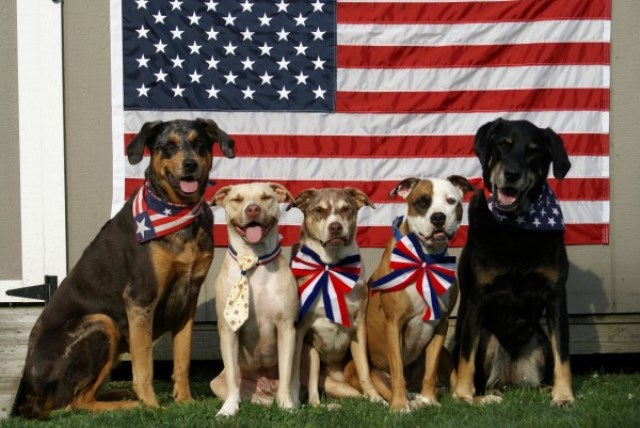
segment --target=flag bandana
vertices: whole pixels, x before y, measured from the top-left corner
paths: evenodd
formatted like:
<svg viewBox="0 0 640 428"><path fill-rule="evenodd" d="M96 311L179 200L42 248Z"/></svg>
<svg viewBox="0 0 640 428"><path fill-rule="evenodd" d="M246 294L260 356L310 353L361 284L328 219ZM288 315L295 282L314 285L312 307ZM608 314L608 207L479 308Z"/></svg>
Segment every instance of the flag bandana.
<svg viewBox="0 0 640 428"><path fill-rule="evenodd" d="M200 213L202 208L202 200L194 206L170 203L159 198L150 190L149 186L145 183L139 190L133 202L132 211L136 229L136 238L140 244L177 231L190 225Z"/></svg>
<svg viewBox="0 0 640 428"><path fill-rule="evenodd" d="M299 293L301 305L299 320L303 319L316 300L320 292L322 293L325 311L327 318L346 327L351 327L345 297L354 287L361 273L361 259L359 254L346 257L333 264L324 263L318 254L304 245L296 255L292 262L291 270L296 278L310 276L307 280L299 286Z"/></svg>
<svg viewBox="0 0 640 428"><path fill-rule="evenodd" d="M488 205L494 217L498 222L507 224L517 228L530 230L549 231L564 231L564 224L563 215L558 201L552 189L545 183L541 192L537 199L531 205L528 211L524 214L505 212L499 210L494 203L494 197L492 194L488 200Z"/></svg>
<svg viewBox="0 0 640 428"><path fill-rule="evenodd" d="M418 239L413 232L397 241L393 251L390 263L390 267L393 271L372 283L372 292L385 292L402 290L415 283L418 292L423 298L427 306L423 317L424 321L438 320L441 316L441 312L438 297L448 290L455 279L455 256L447 256L445 252L439 255L428 255L424 253Z"/></svg>

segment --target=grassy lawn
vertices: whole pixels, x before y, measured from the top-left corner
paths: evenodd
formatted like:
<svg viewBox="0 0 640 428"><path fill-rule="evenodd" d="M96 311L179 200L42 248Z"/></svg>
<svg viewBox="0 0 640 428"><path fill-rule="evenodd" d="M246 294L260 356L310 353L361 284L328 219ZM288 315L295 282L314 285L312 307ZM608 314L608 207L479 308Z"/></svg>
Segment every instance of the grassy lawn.
<svg viewBox="0 0 640 428"><path fill-rule="evenodd" d="M195 401L180 405L174 404L171 396L172 386L168 376L159 373L155 385L162 408L156 410L144 409L96 414L56 411L47 422L27 421L15 418L0 423L1 427L124 427L137 428L153 426L164 427L316 427L326 428L349 427L501 427L640 427L640 373L613 374L595 370L574 376L574 391L576 395L576 403L572 409L558 409L550 406L550 395L537 389L513 388L505 390L503 404L478 406L453 401L447 394L440 399L441 406L419 410L405 415L391 414L384 406L357 399L339 401L341 408L334 410L305 406L293 412L283 411L274 406L264 407L242 402L238 416L227 419L216 419L215 414L222 405L221 401L213 397L208 385L212 375L211 371L195 370L192 376L192 391ZM129 387L130 383L121 379L111 382L115 388Z"/></svg>

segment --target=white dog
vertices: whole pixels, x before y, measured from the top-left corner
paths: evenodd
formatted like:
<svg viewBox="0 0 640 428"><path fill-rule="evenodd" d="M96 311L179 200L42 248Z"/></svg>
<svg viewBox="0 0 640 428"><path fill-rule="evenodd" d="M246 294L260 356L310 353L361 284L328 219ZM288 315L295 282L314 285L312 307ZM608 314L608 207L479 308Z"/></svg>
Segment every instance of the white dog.
<svg viewBox="0 0 640 428"><path fill-rule="evenodd" d="M293 200L290 194L283 186L273 183L250 183L221 188L215 195L212 204L224 207L229 237L229 249L215 283L215 298L222 357L225 369L210 383L212 392L225 401L217 415L231 416L237 413L241 399L264 404L271 403L275 397L280 407L288 409L298 405L298 397L292 397L291 388L293 366L300 363L294 360L296 331L294 325L299 309L297 285L286 260L282 255L277 228L280 210L279 203Z"/></svg>

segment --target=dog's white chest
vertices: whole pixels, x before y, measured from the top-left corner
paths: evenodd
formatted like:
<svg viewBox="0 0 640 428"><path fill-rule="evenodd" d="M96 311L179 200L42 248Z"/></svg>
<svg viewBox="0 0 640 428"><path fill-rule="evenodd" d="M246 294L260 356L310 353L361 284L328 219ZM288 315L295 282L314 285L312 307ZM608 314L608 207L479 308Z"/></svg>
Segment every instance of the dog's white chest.
<svg viewBox="0 0 640 428"><path fill-rule="evenodd" d="M423 317L427 308L427 304L422 296L417 290L415 286L410 286L405 291L409 296L412 306L412 316L407 322L404 332L403 348L402 351L404 363L413 361L421 355L423 350L432 338L440 320L424 321ZM442 317L447 315L450 296L450 292L448 291L437 297Z"/></svg>
<svg viewBox="0 0 640 428"><path fill-rule="evenodd" d="M247 275L249 286L249 316L239 331L238 337L240 348L240 362L243 367L253 369L261 367L273 367L277 362L277 338L279 325L293 325L298 312L298 303L297 286L294 278L288 269L278 269L282 266L286 266L284 259L279 259L266 266L258 266L251 270ZM227 264L228 270L222 273L229 276L225 279L218 277L218 290L216 298L226 299L232 286L240 277L240 270L235 262ZM223 305L221 301L218 316L222 315Z"/></svg>

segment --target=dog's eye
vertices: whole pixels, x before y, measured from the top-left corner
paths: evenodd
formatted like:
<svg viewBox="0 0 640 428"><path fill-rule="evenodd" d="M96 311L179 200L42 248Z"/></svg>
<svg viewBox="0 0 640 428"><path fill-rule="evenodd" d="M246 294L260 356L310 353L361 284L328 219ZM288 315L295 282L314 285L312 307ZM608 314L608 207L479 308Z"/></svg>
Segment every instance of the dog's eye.
<svg viewBox="0 0 640 428"><path fill-rule="evenodd" d="M431 203L431 199L426 197L422 197L422 198L417 199L414 204L417 209L428 209Z"/></svg>
<svg viewBox="0 0 640 428"><path fill-rule="evenodd" d="M507 151L511 149L512 145L512 141L506 139L502 139L498 141L498 145L499 149L503 151Z"/></svg>
<svg viewBox="0 0 640 428"><path fill-rule="evenodd" d="M201 140L195 140L192 144L193 150L200 154L206 153L207 149L207 144Z"/></svg>
<svg viewBox="0 0 640 428"><path fill-rule="evenodd" d="M239 195L234 197L233 198L229 200L234 203L242 203L243 201L243 197Z"/></svg>
<svg viewBox="0 0 640 428"><path fill-rule="evenodd" d="M353 209L349 206L345 206L341 208L340 207L339 212L344 215L348 215L351 214L352 210Z"/></svg>
<svg viewBox="0 0 640 428"><path fill-rule="evenodd" d="M453 205L457 203L457 200L456 199L452 197L448 197L446 200L446 201L449 205Z"/></svg>
<svg viewBox="0 0 640 428"><path fill-rule="evenodd" d="M268 194L264 194L261 196L261 200L264 201L269 201L273 199L273 196Z"/></svg>
<svg viewBox="0 0 640 428"><path fill-rule="evenodd" d="M162 146L161 149L163 156L168 157L172 156L178 152L179 148L176 144L170 143Z"/></svg>
<svg viewBox="0 0 640 428"><path fill-rule="evenodd" d="M320 216L324 214L325 210L323 207L319 206L316 206L311 209L311 212L316 215Z"/></svg>

